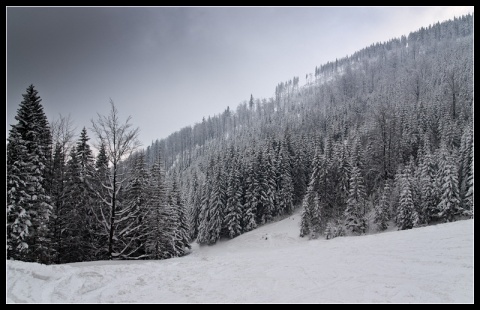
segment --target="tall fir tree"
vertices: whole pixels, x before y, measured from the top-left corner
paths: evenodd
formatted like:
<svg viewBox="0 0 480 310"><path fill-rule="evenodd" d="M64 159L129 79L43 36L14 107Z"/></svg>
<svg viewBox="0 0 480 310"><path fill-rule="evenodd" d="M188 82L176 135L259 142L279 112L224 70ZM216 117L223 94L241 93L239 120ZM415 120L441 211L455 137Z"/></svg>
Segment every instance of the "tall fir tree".
<svg viewBox="0 0 480 310"><path fill-rule="evenodd" d="M173 240L173 236L171 236L166 223L168 214L167 213L167 191L164 166L163 161L159 155L151 169L148 193L149 198L148 203L149 214L148 219L148 223L150 232L147 238L146 249L151 259L161 259L169 257L169 253L167 249Z"/></svg>
<svg viewBox="0 0 480 310"><path fill-rule="evenodd" d="M436 181L438 173L438 169L437 164L433 156L428 149L424 149L424 154L421 159L420 168L420 182L421 200L420 204L421 212L423 218L423 222L429 224L437 218L439 211L437 207L439 202L440 193L436 185Z"/></svg>
<svg viewBox="0 0 480 310"><path fill-rule="evenodd" d="M397 210L396 223L400 230L410 229L416 227L420 224L420 217L414 204L414 202L411 185L411 178L410 171L404 168L402 173L397 176L397 179L399 183L400 193L400 198L399 205Z"/></svg>
<svg viewBox="0 0 480 310"><path fill-rule="evenodd" d="M442 192L439 204L438 203L439 215L440 218L447 222L454 221L459 215L463 214L463 210L460 205L460 199L458 185L458 176L454 156L448 151L446 146L443 143L440 152L440 176Z"/></svg>
<svg viewBox="0 0 480 310"><path fill-rule="evenodd" d="M364 180L359 168L355 165L352 166L351 173L349 188L350 187L347 203L347 207L345 211L345 222L346 228L350 230L355 233L366 233L365 207L366 201L366 194L365 189Z"/></svg>
<svg viewBox="0 0 480 310"><path fill-rule="evenodd" d="M321 154L319 148L317 148L312 163L312 173L302 205L303 209L302 211L301 228L300 236L309 236L316 239L323 230L325 221L324 217L326 202L326 194L323 186L326 180L326 173L327 175L325 157Z"/></svg>
<svg viewBox="0 0 480 310"><path fill-rule="evenodd" d="M188 209L189 229L190 229L189 236L190 240L195 240L198 235L198 228L200 223L201 201L201 187L198 180L197 171L195 170L191 179L190 190L188 197L188 203L187 211Z"/></svg>
<svg viewBox="0 0 480 310"><path fill-rule="evenodd" d="M95 171L95 161L88 141L91 139L88 136L86 128L84 127L81 132L79 139L76 145L76 149L79 168L79 182L77 190L78 192L77 200L81 210L79 210L83 219L83 225L81 228L81 241L85 248L85 255L84 253L85 260L93 260L96 247L96 234L98 230L98 224L92 210L96 197L92 192L91 188L94 183Z"/></svg>
<svg viewBox="0 0 480 310"><path fill-rule="evenodd" d="M220 239L224 220L224 206L226 202L225 181L221 162L219 157L216 165L213 171L213 177L210 198L206 207L205 213L202 219L203 223L199 232L199 236L197 240L200 244L213 244Z"/></svg>
<svg viewBox="0 0 480 310"><path fill-rule="evenodd" d="M245 232L251 231L257 227L256 219L256 215L259 204L258 199L256 195L256 191L259 186L256 176L253 160L251 160L245 163L246 167L244 176L245 196L243 209L242 216L242 231ZM253 159L253 153L252 156Z"/></svg>
<svg viewBox="0 0 480 310"><path fill-rule="evenodd" d="M172 206L176 214L177 221L178 225L175 229L175 242L176 256L182 256L186 254L187 249L191 248L189 241L189 236L188 234L190 230L185 205L182 199L178 184L176 175L174 173L172 184L172 188L170 193L172 198Z"/></svg>
<svg viewBox="0 0 480 310"><path fill-rule="evenodd" d="M460 168L459 179L460 193L461 205L464 210L465 214L471 216L473 215L473 147L473 128L471 124L470 124L465 127L465 129L461 139L460 154Z"/></svg>
<svg viewBox="0 0 480 310"><path fill-rule="evenodd" d="M375 208L374 218L374 222L377 226L377 229L380 231L386 230L388 227L388 222L390 219L390 214L389 197L391 193L390 192L390 187L388 182L385 182L384 188L383 189L382 194L377 206Z"/></svg>
<svg viewBox="0 0 480 310"><path fill-rule="evenodd" d="M80 165L75 146L71 150L67 164L66 170L64 196L64 205L61 212L58 214L59 219L62 224L61 240L62 244L60 259L61 263L85 261L88 257L84 251L87 250L87 246L82 239L82 234L85 227L86 214L84 212L82 199L80 196L82 185Z"/></svg>
<svg viewBox="0 0 480 310"><path fill-rule="evenodd" d="M231 165L230 175L228 176L227 189L226 196L227 194L227 200L225 208L225 224L230 238L234 238L242 233L241 221L242 217L242 211L243 207L242 200L243 191L240 172L239 171L239 162L237 157L235 156Z"/></svg>
<svg viewBox="0 0 480 310"><path fill-rule="evenodd" d="M278 153L277 168L277 202L278 206L277 206L279 214L290 214L293 210L294 188L292 177L292 166L291 157L288 151L288 143L286 139L284 139L281 144L280 149Z"/></svg>
<svg viewBox="0 0 480 310"><path fill-rule="evenodd" d="M17 124L13 125L9 133L7 151L7 257L23 260L47 263L51 261L50 252L50 242L48 224L52 210L48 180L51 163L51 134L49 124L41 104L41 98L32 84L27 89L16 115Z"/></svg>
<svg viewBox="0 0 480 310"><path fill-rule="evenodd" d="M129 216L133 219L125 224L128 224L122 228L126 230L125 238L129 244L124 253L126 258L138 259L143 258L148 256L146 248L147 239L150 232L150 228L148 224L148 220L150 215L148 206L149 200L149 179L149 175L146 167L145 156L145 152L140 151L131 157L133 169L130 174L131 175L125 189L126 194L124 201L129 211Z"/></svg>

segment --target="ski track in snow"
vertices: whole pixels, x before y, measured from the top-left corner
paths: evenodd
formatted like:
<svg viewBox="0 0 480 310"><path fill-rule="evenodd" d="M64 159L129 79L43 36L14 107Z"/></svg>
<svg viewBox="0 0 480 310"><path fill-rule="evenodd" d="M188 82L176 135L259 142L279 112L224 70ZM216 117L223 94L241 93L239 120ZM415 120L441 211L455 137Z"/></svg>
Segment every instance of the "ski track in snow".
<svg viewBox="0 0 480 310"><path fill-rule="evenodd" d="M15 261L7 261L7 303L473 303L473 219L403 231L395 231L356 237L340 237L330 240L310 240L298 237L300 217L298 212L284 220L266 225L229 241L221 241L213 246L200 246L193 244L192 253L184 257L158 261L104 261L45 266L40 264Z"/></svg>

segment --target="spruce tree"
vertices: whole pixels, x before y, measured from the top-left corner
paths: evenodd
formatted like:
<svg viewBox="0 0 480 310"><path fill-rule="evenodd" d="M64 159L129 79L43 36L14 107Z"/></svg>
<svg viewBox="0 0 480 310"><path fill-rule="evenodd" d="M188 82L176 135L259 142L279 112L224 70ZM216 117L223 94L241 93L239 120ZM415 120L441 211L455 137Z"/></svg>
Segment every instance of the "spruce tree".
<svg viewBox="0 0 480 310"><path fill-rule="evenodd" d="M242 231L245 232L251 231L257 227L256 219L256 215L259 204L256 194L256 190L259 186L254 168L253 160L246 163L245 176L244 174L245 184L245 199L243 208L242 223Z"/></svg>
<svg viewBox="0 0 480 310"><path fill-rule="evenodd" d="M190 240L195 240L198 235L198 230L200 222L201 202L201 187L198 180L197 171L195 170L191 179L190 191L188 197L188 208L187 208L189 223L189 230L190 228L189 236Z"/></svg>
<svg viewBox="0 0 480 310"><path fill-rule="evenodd" d="M293 204L294 188L292 178L292 166L290 154L288 152L288 145L285 139L281 144L278 157L277 164L277 206L279 214L290 214L293 210Z"/></svg>
<svg viewBox="0 0 480 310"><path fill-rule="evenodd" d="M460 168L459 179L460 193L461 205L464 210L466 215L473 215L473 129L470 123L465 129L461 139L460 154Z"/></svg>
<svg viewBox="0 0 480 310"><path fill-rule="evenodd" d="M423 217L424 222L428 224L435 220L439 212L437 207L439 202L440 194L436 186L436 180L438 173L438 168L433 156L429 152L428 150L425 150L421 160L420 168L420 180L421 200L420 205Z"/></svg>
<svg viewBox="0 0 480 310"><path fill-rule="evenodd" d="M382 231L388 228L388 222L390 219L389 208L389 204L390 188L388 182L385 182L385 186L384 186L382 194L377 206L375 208L374 221L377 225L377 230Z"/></svg>
<svg viewBox="0 0 480 310"><path fill-rule="evenodd" d="M347 203L347 207L345 211L345 227L355 233L365 233L366 229L365 214L365 203L366 195L364 181L359 168L355 165L352 166L351 173L349 188L350 187Z"/></svg>
<svg viewBox="0 0 480 310"><path fill-rule="evenodd" d="M177 184L176 175L174 175L173 178L171 193L172 201L172 205L174 210L176 214L178 224L175 230L175 240L176 256L181 256L185 255L187 249L190 249L191 247L189 243L189 226L186 209L184 204Z"/></svg>
<svg viewBox="0 0 480 310"><path fill-rule="evenodd" d="M460 200L458 186L458 180L454 157L450 154L445 145L443 145L440 151L440 176L442 192L438 208L440 210L439 217L445 221L450 222L456 220L457 217L463 213L463 210L460 205Z"/></svg>
<svg viewBox="0 0 480 310"><path fill-rule="evenodd" d="M150 232L148 235L146 243L146 248L147 252L152 259L159 259L168 258L170 254L167 248L170 248L173 238L167 226L167 217L171 215L167 213L167 190L166 185L165 172L162 159L159 155L151 169L148 193L148 217L147 219Z"/></svg>
<svg viewBox="0 0 480 310"><path fill-rule="evenodd" d="M13 125L9 133L7 151L7 257L18 259L45 263L50 262L50 244L48 224L52 210L48 180L51 161L51 132L38 92L32 84L26 90L16 116L17 124Z"/></svg>
<svg viewBox="0 0 480 310"><path fill-rule="evenodd" d="M397 178L399 182L400 190L400 199L398 208L397 212L396 223L400 230L410 229L416 227L420 224L420 218L415 206L412 191L410 178L411 178L410 172L405 168L403 171Z"/></svg>
<svg viewBox="0 0 480 310"><path fill-rule="evenodd" d="M237 157L236 156L231 164L230 176L228 176L227 189L226 196L227 194L227 200L225 210L225 224L230 238L234 238L242 233L241 221L243 208L242 199L243 192L240 173L239 170L239 163Z"/></svg>
<svg viewBox="0 0 480 310"><path fill-rule="evenodd" d="M82 198L80 192L82 185L80 164L77 155L76 148L72 147L66 169L66 182L64 192L64 205L61 211L58 215L59 219L62 224L61 241L62 245L61 250L60 261L65 263L70 262L75 262L87 260L87 256L84 251L87 249L87 245L83 242L82 237L83 230L86 225L86 215L83 208Z"/></svg>

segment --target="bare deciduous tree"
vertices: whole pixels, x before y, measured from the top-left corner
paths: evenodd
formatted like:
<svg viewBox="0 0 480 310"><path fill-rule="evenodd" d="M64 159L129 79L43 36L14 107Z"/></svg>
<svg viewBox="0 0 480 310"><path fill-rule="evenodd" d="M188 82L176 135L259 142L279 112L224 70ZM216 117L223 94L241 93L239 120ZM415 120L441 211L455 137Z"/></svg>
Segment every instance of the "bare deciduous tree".
<svg viewBox="0 0 480 310"><path fill-rule="evenodd" d="M121 161L130 155L136 149L141 145L138 139L139 128L132 128L130 115L123 124L119 119L119 113L112 100L110 100L111 108L109 115L105 116L98 114L98 119L92 122L92 130L97 137L99 144L103 143L105 147L106 153L109 163L109 177L101 182L106 191L96 190L96 193L102 201L103 206L100 210L101 219L99 218L108 236L108 255L110 259L117 257L120 253L114 251L114 244L116 237L116 233L115 228L124 221L130 219L127 210L123 210L119 203L118 196L122 188L122 185L125 180L125 175L120 166Z"/></svg>

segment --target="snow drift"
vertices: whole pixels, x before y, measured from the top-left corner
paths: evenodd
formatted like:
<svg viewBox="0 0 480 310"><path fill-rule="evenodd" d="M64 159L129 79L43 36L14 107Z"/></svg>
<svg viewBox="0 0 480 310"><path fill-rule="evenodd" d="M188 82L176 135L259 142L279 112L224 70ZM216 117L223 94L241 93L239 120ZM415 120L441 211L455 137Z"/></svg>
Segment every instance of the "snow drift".
<svg viewBox="0 0 480 310"><path fill-rule="evenodd" d="M393 231L360 237L341 237L330 240L309 240L298 237L300 214L295 214L281 221L269 224L231 240L220 242L213 246L194 246L191 254L184 257L158 261L105 261L46 266L34 263L7 261L7 303L473 303L473 219L403 231Z"/></svg>

